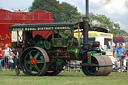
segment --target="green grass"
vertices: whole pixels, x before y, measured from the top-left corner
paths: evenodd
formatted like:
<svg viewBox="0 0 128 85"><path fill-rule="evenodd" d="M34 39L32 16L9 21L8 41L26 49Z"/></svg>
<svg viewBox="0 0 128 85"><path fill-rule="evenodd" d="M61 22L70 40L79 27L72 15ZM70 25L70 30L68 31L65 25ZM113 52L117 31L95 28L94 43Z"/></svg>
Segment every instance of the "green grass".
<svg viewBox="0 0 128 85"><path fill-rule="evenodd" d="M35 77L31 76L25 76L22 72L20 76L16 76L14 71L8 71L6 72L0 72L0 85L127 85L128 83L128 74L127 72L123 73L113 72L108 76L100 76L90 77L86 76L81 72L62 72L57 76L33 76Z"/></svg>

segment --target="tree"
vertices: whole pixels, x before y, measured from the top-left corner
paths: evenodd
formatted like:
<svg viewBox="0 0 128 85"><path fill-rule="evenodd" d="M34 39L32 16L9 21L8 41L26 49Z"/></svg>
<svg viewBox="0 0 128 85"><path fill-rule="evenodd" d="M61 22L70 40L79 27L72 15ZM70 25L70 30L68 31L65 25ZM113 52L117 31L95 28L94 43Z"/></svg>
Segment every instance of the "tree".
<svg viewBox="0 0 128 85"><path fill-rule="evenodd" d="M81 19L81 15L78 11L77 7L76 7L65 2L64 2L60 4L59 1L53 0L35 0L29 10L29 11L40 10L44 10L49 12L53 12L53 18L55 22L71 22L71 21L75 22Z"/></svg>
<svg viewBox="0 0 128 85"><path fill-rule="evenodd" d="M123 30L120 30L120 27L118 23L112 22L111 22L109 17L108 19L105 15L97 14L96 15L92 13L90 13L90 17L89 18L90 22L89 22L91 26L100 27L106 28L109 32L110 33L114 34L116 36L126 36L127 34L128 33Z"/></svg>
<svg viewBox="0 0 128 85"><path fill-rule="evenodd" d="M62 7L60 3L59 5L59 1L53 0L35 0L29 10L29 11L40 10L44 10L49 12L53 12L54 16L53 17L55 22L58 21L60 21L61 17L62 13L61 15L62 12L58 11L62 9Z"/></svg>
<svg viewBox="0 0 128 85"><path fill-rule="evenodd" d="M40 10L44 10L49 12L53 12L53 16L54 22L77 22L82 21L82 16L84 16L80 13L78 11L77 7L76 7L73 5L69 4L65 2L59 3L59 1L53 0L34 0L33 4L32 5L29 10L29 11ZM122 30L120 30L120 27L118 23L112 22L111 23L110 18L106 17L105 15L97 14L96 15L92 13L90 13L90 19L89 17L90 22L89 22L91 26L100 27L102 27L108 29L109 33L113 33L116 36L126 36L127 34L128 33Z"/></svg>
<svg viewBox="0 0 128 85"><path fill-rule="evenodd" d="M64 15L63 20L65 22L76 22L77 20L77 22L81 20L82 18L81 13L79 13L77 7L76 7L73 5L71 5L65 2L62 2L61 4L63 8L63 17Z"/></svg>

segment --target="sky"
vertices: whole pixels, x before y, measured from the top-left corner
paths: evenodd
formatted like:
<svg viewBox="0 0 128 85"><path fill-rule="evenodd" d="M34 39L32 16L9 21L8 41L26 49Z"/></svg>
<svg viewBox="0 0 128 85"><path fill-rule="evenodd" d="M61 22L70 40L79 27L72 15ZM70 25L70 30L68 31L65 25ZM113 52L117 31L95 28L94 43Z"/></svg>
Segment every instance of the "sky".
<svg viewBox="0 0 128 85"><path fill-rule="evenodd" d="M91 12L95 14L99 14L106 15L112 22L119 23L120 26L122 30L124 30L128 32L128 0L89 0L89 12ZM17 10L20 9L22 10L27 9L26 11L28 11L28 8L33 4L31 3L35 0L0 0L0 8L9 10L13 12L12 8L13 9ZM79 12L82 12L80 13L85 14L85 0L56 0L60 2L60 3L65 1L66 2L71 4L77 7Z"/></svg>

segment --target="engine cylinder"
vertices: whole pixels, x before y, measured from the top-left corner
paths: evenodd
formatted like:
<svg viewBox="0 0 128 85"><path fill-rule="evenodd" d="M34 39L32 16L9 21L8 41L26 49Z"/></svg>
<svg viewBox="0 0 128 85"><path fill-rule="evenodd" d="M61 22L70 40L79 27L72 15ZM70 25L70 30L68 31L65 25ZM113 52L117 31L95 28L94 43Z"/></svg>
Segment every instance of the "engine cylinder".
<svg viewBox="0 0 128 85"><path fill-rule="evenodd" d="M95 41L94 43L93 41L92 49L90 50L94 51L101 52L100 47L99 49L100 43L99 41Z"/></svg>

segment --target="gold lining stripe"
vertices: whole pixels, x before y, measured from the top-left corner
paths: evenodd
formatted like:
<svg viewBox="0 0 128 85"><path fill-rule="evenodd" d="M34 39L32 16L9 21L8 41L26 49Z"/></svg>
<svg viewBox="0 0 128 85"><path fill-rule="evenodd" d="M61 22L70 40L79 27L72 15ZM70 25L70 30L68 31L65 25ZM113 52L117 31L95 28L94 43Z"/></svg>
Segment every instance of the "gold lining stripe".
<svg viewBox="0 0 128 85"><path fill-rule="evenodd" d="M76 57L78 60L77 51L78 53L78 48L76 48Z"/></svg>
<svg viewBox="0 0 128 85"><path fill-rule="evenodd" d="M21 23L0 23L1 24L23 24Z"/></svg>
<svg viewBox="0 0 128 85"><path fill-rule="evenodd" d="M19 32L18 30L17 33L17 47L19 44L19 34L18 36Z"/></svg>
<svg viewBox="0 0 128 85"><path fill-rule="evenodd" d="M80 46L80 27L78 22L78 46Z"/></svg>

